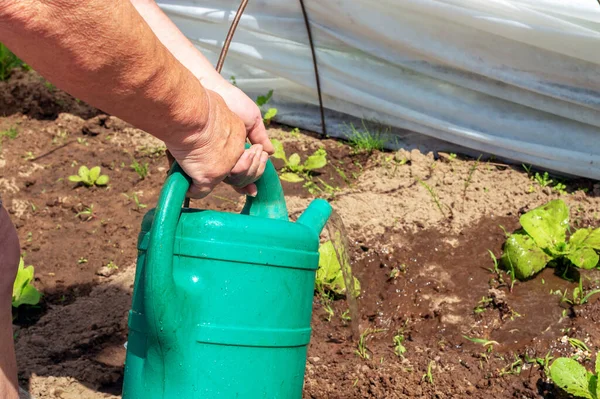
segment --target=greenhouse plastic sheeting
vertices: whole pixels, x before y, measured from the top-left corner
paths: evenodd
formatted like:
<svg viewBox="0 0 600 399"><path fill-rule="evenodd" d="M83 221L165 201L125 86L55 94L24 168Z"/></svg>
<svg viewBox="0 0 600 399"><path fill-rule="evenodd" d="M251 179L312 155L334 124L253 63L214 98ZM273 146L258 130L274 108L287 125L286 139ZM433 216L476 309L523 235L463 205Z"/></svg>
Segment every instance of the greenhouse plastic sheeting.
<svg viewBox="0 0 600 399"><path fill-rule="evenodd" d="M417 143L417 147L433 143L433 150L450 148L452 144L476 153L481 152L559 172L600 179L600 5L594 0L376 0L305 0L316 48L329 136L347 137L349 121L374 121L392 128L388 146L397 147ZM237 85L253 96L274 90L273 102L278 109L277 121L317 131L321 130L314 70L300 3L295 0L250 0L230 47L223 73L225 77L235 76ZM159 2L160 6L190 40L215 63L239 2L218 0L169 0Z"/></svg>

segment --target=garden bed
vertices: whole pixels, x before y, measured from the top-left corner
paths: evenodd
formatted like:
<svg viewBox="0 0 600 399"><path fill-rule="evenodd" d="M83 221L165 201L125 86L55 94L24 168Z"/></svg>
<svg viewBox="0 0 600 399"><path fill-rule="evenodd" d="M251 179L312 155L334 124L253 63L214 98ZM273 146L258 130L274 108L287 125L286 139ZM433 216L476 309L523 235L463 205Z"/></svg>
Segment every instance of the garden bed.
<svg viewBox="0 0 600 399"><path fill-rule="evenodd" d="M554 398L563 395L547 378L544 369L548 358L578 354L593 358L600 345L600 294L578 307L562 301L556 291L571 293L577 284L558 277L549 268L528 282L500 283L489 251L500 257L506 233L519 227L519 215L558 197L570 206L573 227L600 226L600 185L584 179L553 183L517 167L443 154L360 152L343 143L294 132L287 127L271 126L268 133L281 141L287 154L297 152L303 160L320 147L326 148L328 164L312 178L317 188L305 189L302 183L283 182L292 219L296 218L315 195L329 199L346 224L354 273L362 285L359 301L361 331L367 331L360 346L342 316L348 308L343 298L330 303L315 294L312 339L309 349L304 398ZM115 118L109 117L52 87L34 72L18 72L1 85L0 132L13 132L1 138L0 194L18 230L26 265L35 265L35 286L45 295L38 308L18 310L15 332L20 382L39 398L120 398L127 331L127 312L131 301L137 235L144 212L155 204L168 167L161 142ZM244 199L226 186L220 186L208 199L191 201L194 207L234 211L241 209ZM107 187L83 188L68 180L81 165L98 166L111 178ZM596 270L581 273L585 291L600 287L600 273ZM130 166L135 160L150 172L143 178ZM591 353L582 353L573 338L584 343ZM477 339L497 342L485 346ZM592 370L591 359L584 363Z"/></svg>

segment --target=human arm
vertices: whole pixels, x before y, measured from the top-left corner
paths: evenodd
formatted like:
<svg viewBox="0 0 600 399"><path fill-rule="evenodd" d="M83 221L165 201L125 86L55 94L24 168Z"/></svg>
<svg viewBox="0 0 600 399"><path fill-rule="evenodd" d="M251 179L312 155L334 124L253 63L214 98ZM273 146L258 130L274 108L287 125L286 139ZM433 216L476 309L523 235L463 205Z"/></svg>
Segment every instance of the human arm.
<svg viewBox="0 0 600 399"><path fill-rule="evenodd" d="M254 168L257 175L261 173L262 146L254 147L256 151L244 153L245 127L242 121L230 111L221 97L208 89L165 48L130 2L117 0L8 0L0 4L0 39L20 57L59 88L144 130L164 141L175 158L194 182L189 194L194 197L203 197L233 171L238 160L242 161L233 172L243 176ZM241 181L254 180L255 175Z"/></svg>
<svg viewBox="0 0 600 399"><path fill-rule="evenodd" d="M197 49L162 11L154 0L130 0L160 40L175 57L199 79L205 87L218 93L223 97L229 108L243 120L247 130L248 136L252 142L260 143L268 153L273 153L274 149L268 138L260 110L256 104L238 88L232 85L220 75L202 53Z"/></svg>

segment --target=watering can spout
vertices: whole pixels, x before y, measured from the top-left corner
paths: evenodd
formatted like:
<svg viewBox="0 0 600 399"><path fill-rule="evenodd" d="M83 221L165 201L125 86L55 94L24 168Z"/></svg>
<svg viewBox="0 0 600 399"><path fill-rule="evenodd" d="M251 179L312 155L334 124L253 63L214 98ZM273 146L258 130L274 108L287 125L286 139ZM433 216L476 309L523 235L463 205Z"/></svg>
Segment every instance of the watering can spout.
<svg viewBox="0 0 600 399"><path fill-rule="evenodd" d="M310 228L319 236L331 215L332 209L331 205L325 200L321 199L317 199L313 201L299 218L297 222Z"/></svg>

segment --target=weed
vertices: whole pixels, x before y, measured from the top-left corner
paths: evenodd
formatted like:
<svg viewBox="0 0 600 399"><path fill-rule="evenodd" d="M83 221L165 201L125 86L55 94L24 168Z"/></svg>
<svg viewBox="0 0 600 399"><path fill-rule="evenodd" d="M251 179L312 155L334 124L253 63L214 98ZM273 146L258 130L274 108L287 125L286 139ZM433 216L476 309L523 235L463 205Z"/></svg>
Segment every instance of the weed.
<svg viewBox="0 0 600 399"><path fill-rule="evenodd" d="M532 175L531 174L531 171L532 165L528 165L522 164L523 169L525 170L528 176Z"/></svg>
<svg viewBox="0 0 600 399"><path fill-rule="evenodd" d="M140 178L140 180L144 180L147 176L149 172L149 165L147 162L141 165L138 161L134 159L130 167L137 173Z"/></svg>
<svg viewBox="0 0 600 399"><path fill-rule="evenodd" d="M274 139L272 142L275 149L274 157L283 160L285 165L283 172L280 176L281 180L292 182L300 182L305 180L310 180L312 171L322 168L327 164L327 154L324 148L319 148L302 163L299 154L295 153L288 158L282 144L279 140Z"/></svg>
<svg viewBox="0 0 600 399"><path fill-rule="evenodd" d="M3 44L0 43L0 81L6 81L10 76L14 68L20 67L24 65L22 61Z"/></svg>
<svg viewBox="0 0 600 399"><path fill-rule="evenodd" d="M580 277L578 286L574 288L572 296L572 300L566 297L567 289L565 289L563 296L562 294L561 302L565 302L571 305L583 305L587 303L592 296L600 293L600 289L591 290L586 293L583 287L582 279Z"/></svg>
<svg viewBox="0 0 600 399"><path fill-rule="evenodd" d="M468 175L464 185L463 192L463 201L465 200L467 191L472 181L473 176L475 172L479 165L482 155L480 155L477 159L469 169Z"/></svg>
<svg viewBox="0 0 600 399"><path fill-rule="evenodd" d="M45 80L44 85L48 90L50 93L54 92L56 88L51 82Z"/></svg>
<svg viewBox="0 0 600 399"><path fill-rule="evenodd" d="M393 337L394 351L395 355L399 357L403 357L407 350L403 344L403 343L405 339L404 335L400 332L398 332L398 334Z"/></svg>
<svg viewBox="0 0 600 399"><path fill-rule="evenodd" d="M561 195L566 195L567 193L565 184L559 182L552 188L556 191Z"/></svg>
<svg viewBox="0 0 600 399"><path fill-rule="evenodd" d="M130 196L125 193L123 193L124 196L129 199L134 201L136 208L135 206L134 210L139 211L147 207L147 205L140 202L137 193L134 193Z"/></svg>
<svg viewBox="0 0 600 399"><path fill-rule="evenodd" d="M383 132L370 132L364 121L362 121L363 130L358 129L352 124L350 124L350 131L348 134L348 140L350 145L358 152L368 152L370 153L376 150L380 151L384 149L385 141Z"/></svg>
<svg viewBox="0 0 600 399"><path fill-rule="evenodd" d="M363 359L370 359L369 351L370 352L366 345L368 338L373 335L385 331L384 329L367 328L360 336L355 354L356 354Z"/></svg>
<svg viewBox="0 0 600 399"><path fill-rule="evenodd" d="M116 265L112 260L105 266L110 270L117 270L119 268L118 265Z"/></svg>
<svg viewBox="0 0 600 399"><path fill-rule="evenodd" d="M590 352L590 350L588 346L582 341L578 339L574 338L568 338L569 343L574 349L579 350L586 352Z"/></svg>
<svg viewBox="0 0 600 399"><path fill-rule="evenodd" d="M12 307L17 308L22 305L37 305L41 298L41 293L31 284L34 280L34 267L31 265L25 267L23 258L21 256L16 277L13 284L12 297Z"/></svg>
<svg viewBox="0 0 600 399"><path fill-rule="evenodd" d="M88 259L84 257L80 257L78 260L78 264L83 264L88 263Z"/></svg>
<svg viewBox="0 0 600 399"><path fill-rule="evenodd" d="M421 180L417 180L428 192L431 196L432 200L435 204L444 217L446 217L446 213L444 211L443 206L437 194L432 187L431 188L428 184Z"/></svg>
<svg viewBox="0 0 600 399"><path fill-rule="evenodd" d="M566 233L569 228L569 208L561 199L551 201L522 215L520 221L522 228L509 236L504 244L504 253L501 259L507 270L514 270L516 278L523 280L531 277L543 269L552 261L565 267L563 278L571 265L583 269L592 269L598 264L600 257L596 251L600 251L600 229L583 228L573 232L567 242Z"/></svg>
<svg viewBox="0 0 600 399"><path fill-rule="evenodd" d="M517 357L515 355L515 361L501 369L499 373L500 378L501 377L505 375L517 375L521 374L523 361Z"/></svg>
<svg viewBox="0 0 600 399"><path fill-rule="evenodd" d="M79 144L86 146L89 146L89 144L86 138L82 138L81 137L77 138L78 145Z"/></svg>
<svg viewBox="0 0 600 399"><path fill-rule="evenodd" d="M16 127L15 126L11 126L11 127L5 130L0 132L0 140L4 137L6 137L12 140L16 138L18 135L18 131Z"/></svg>
<svg viewBox="0 0 600 399"><path fill-rule="evenodd" d="M142 156L154 158L162 157L166 152L166 146L162 145L155 146L151 145L145 145L138 148L137 151L139 151Z"/></svg>
<svg viewBox="0 0 600 399"><path fill-rule="evenodd" d="M89 221L97 217L97 216L94 211L94 206L92 203L89 207L85 207L82 211L78 212L75 217L79 217L85 221Z"/></svg>
<svg viewBox="0 0 600 399"><path fill-rule="evenodd" d="M485 312L493 301L491 298L484 296L478 303L476 307L474 308L474 312L475 314L479 314Z"/></svg>
<svg viewBox="0 0 600 399"><path fill-rule="evenodd" d="M300 137L300 129L297 127L295 127L289 132L292 137L296 138Z"/></svg>
<svg viewBox="0 0 600 399"><path fill-rule="evenodd" d="M325 311L327 315L326 320L328 322L330 322L332 317L336 314L335 313L330 304L328 303L326 304L325 304L323 308Z"/></svg>
<svg viewBox="0 0 600 399"><path fill-rule="evenodd" d="M541 176L537 171L534 176L533 180L538 183L541 187L545 187L550 185L553 181L549 176L548 172L544 172Z"/></svg>
<svg viewBox="0 0 600 399"><path fill-rule="evenodd" d="M341 314L341 319L345 322L351 321L350 310L348 309Z"/></svg>
<svg viewBox="0 0 600 399"><path fill-rule="evenodd" d="M423 375L422 380L422 381L426 380L432 385L434 385L434 381L432 371L433 365L435 364L435 360L431 360L428 365L427 372L427 373Z"/></svg>
<svg viewBox="0 0 600 399"><path fill-rule="evenodd" d="M22 156L22 157L25 161L29 161L35 159L33 152L29 151Z"/></svg>
<svg viewBox="0 0 600 399"><path fill-rule="evenodd" d="M97 166L90 169L83 164L78 171L78 175L69 176L69 181L74 182L80 183L88 187L95 186L93 185L100 186L106 185L109 181L109 177L106 175L101 175L101 167Z"/></svg>
<svg viewBox="0 0 600 399"><path fill-rule="evenodd" d="M492 347L493 349L493 345L498 345L498 341L489 340L482 338L475 338L477 337L472 338L465 335L462 337L474 343L483 345L484 348L489 347L488 352Z"/></svg>

